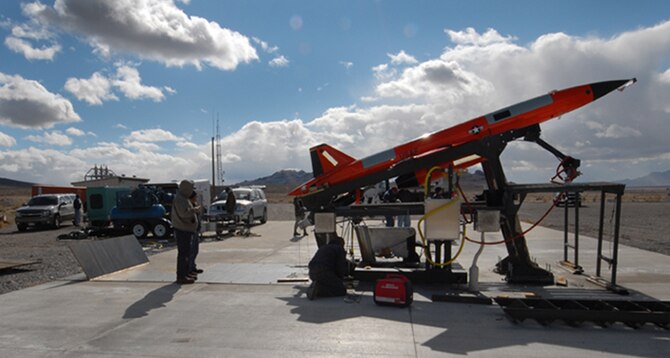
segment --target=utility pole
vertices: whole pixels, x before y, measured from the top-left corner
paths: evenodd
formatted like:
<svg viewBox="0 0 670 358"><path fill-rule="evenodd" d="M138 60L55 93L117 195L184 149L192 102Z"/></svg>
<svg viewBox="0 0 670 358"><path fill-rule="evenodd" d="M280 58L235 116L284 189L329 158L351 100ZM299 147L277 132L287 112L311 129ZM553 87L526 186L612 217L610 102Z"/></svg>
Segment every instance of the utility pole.
<svg viewBox="0 0 670 358"><path fill-rule="evenodd" d="M216 135L216 159L218 180L220 185L223 185L224 181L224 176L225 172L223 169L222 161L221 144L221 137L220 137L218 113L217 112Z"/></svg>

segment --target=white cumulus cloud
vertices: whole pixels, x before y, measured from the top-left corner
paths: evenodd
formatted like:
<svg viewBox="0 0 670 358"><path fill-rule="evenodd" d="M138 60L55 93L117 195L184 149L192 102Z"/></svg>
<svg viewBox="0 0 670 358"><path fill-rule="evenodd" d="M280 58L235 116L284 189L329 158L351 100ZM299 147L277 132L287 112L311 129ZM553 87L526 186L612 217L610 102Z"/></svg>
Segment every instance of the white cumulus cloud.
<svg viewBox="0 0 670 358"><path fill-rule="evenodd" d="M54 40L54 35L44 27L33 23L12 26L11 34L5 38L5 45L14 52L21 54L28 60L53 60L56 54L62 50L61 46Z"/></svg>
<svg viewBox="0 0 670 358"><path fill-rule="evenodd" d="M48 46L34 47L33 44L26 40L12 36L8 36L5 40L5 45L11 50L22 55L29 60L53 60L56 54L61 51L61 46L58 44L53 44Z"/></svg>
<svg viewBox="0 0 670 358"><path fill-rule="evenodd" d="M289 63L289 61L284 55L277 57L268 62L271 67L287 67Z"/></svg>
<svg viewBox="0 0 670 358"><path fill-rule="evenodd" d="M642 135L640 131L636 129L629 127L622 126L617 124L612 124L600 132L596 133L596 137L605 138L612 138L616 139L618 138L635 137L639 137Z"/></svg>
<svg viewBox="0 0 670 358"><path fill-rule="evenodd" d="M56 0L52 7L36 2L23 4L23 12L33 20L45 26L50 26L73 33L84 38L102 55L110 55L114 53L133 53L142 58L157 61L170 66L179 66L192 65L199 68L205 65L224 70L234 70L239 64L248 63L259 58L248 37L227 28L222 28L219 24L197 16L189 16L171 0L118 0L114 1L98 0Z"/></svg>
<svg viewBox="0 0 670 358"><path fill-rule="evenodd" d="M146 98L158 102L163 101L164 95L160 89L156 87L141 85L141 78L137 69L129 66L121 66L117 68L117 78L113 83L125 96L131 99L141 99Z"/></svg>
<svg viewBox="0 0 670 358"><path fill-rule="evenodd" d="M15 145L16 144L16 140L13 137L2 132L0 132L0 146L6 147L10 147Z"/></svg>
<svg viewBox="0 0 670 358"><path fill-rule="evenodd" d="M0 123L21 128L49 128L58 123L64 123L77 122L81 120L70 102L58 94L51 93L37 81L25 79L18 75L8 75L0 72Z"/></svg>
<svg viewBox="0 0 670 358"><path fill-rule="evenodd" d="M32 135L26 136L27 140L38 143L42 143L59 146L68 146L72 144L72 140L66 135L59 131L54 131L50 132L45 132L40 135Z"/></svg>
<svg viewBox="0 0 670 358"><path fill-rule="evenodd" d="M410 65L418 63L418 62L415 57L412 56L408 54L403 50L396 54L387 54L387 56L391 59L391 63L395 65L406 64L410 64Z"/></svg>
<svg viewBox="0 0 670 358"><path fill-rule="evenodd" d="M68 127L65 132L69 135L74 136L85 136L86 134L85 132L77 128L72 127Z"/></svg>
<svg viewBox="0 0 670 358"><path fill-rule="evenodd" d="M64 88L78 99L86 102L92 105L100 105L105 101L114 100L118 100L118 98L112 91L112 81L100 73L96 71L90 78L86 79L68 78L65 84Z"/></svg>
<svg viewBox="0 0 670 358"><path fill-rule="evenodd" d="M72 94L78 99L86 102L92 105L101 105L104 101L119 100L118 96L114 92L115 89L120 92L127 98L134 100L150 99L156 102L161 102L165 97L163 90L171 94L177 93L174 89L166 86L162 89L158 87L145 85L142 83L140 74L138 69L127 65L120 65L113 76L107 77L99 72L95 72L89 79L68 78L65 84L65 89Z"/></svg>
<svg viewBox="0 0 670 358"><path fill-rule="evenodd" d="M148 129L133 131L127 136L123 139L127 141L148 142L174 141L175 142L182 141L182 138L175 135L169 131L157 128L158 129Z"/></svg>

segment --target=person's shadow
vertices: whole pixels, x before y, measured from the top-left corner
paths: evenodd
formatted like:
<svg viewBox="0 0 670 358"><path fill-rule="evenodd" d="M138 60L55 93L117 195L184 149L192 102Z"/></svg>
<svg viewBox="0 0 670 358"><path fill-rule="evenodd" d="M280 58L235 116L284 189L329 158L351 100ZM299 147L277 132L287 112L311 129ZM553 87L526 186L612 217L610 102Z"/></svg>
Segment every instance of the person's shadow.
<svg viewBox="0 0 670 358"><path fill-rule="evenodd" d="M164 307L167 302L171 301L174 295L179 289L180 285L172 283L154 290L150 292L144 297L127 308L124 314L123 318L126 319L139 318L147 315L152 310Z"/></svg>

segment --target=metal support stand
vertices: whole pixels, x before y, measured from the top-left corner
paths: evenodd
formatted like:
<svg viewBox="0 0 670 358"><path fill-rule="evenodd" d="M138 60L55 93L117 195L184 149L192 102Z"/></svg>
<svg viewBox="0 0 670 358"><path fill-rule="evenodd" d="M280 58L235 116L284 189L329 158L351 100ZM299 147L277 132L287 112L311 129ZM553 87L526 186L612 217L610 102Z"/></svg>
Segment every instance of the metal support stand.
<svg viewBox="0 0 670 358"><path fill-rule="evenodd" d="M525 193L577 192L592 191L601 191L599 226L597 249L596 268L596 275L592 277L587 278L588 281L599 285L617 293L626 294L628 291L616 284L616 275L618 260L618 254L619 234L621 211L621 199L624 193L625 185L615 183L598 182L594 183L582 183L578 184L574 183L562 186L537 184L511 185L508 189L515 194L520 194L523 198ZM606 194L616 194L614 231L612 239L613 249L612 258L602 255L603 229ZM575 207L576 222L575 227L575 245L568 245L568 227L567 220L568 216L566 207L565 219L566 221L564 228L564 248L563 261L567 262L569 267L580 270L575 274L583 274L583 269L578 265L579 251L579 208ZM609 263L611 270L611 277L609 281L601 276L601 268L602 261ZM574 263L567 260L568 256L568 247L573 248L575 261ZM520 201L519 206L523 203Z"/></svg>
<svg viewBox="0 0 670 358"><path fill-rule="evenodd" d="M569 237L569 201L566 197L565 203L564 214L564 257L560 264L572 271L573 274L581 274L585 271L583 269L579 264L579 211L581 204L580 194L578 191L576 194L577 199L574 204L574 218L575 222L574 227L574 244L570 244L568 237ZM570 248L573 249L573 261L568 260L568 252Z"/></svg>
<svg viewBox="0 0 670 358"><path fill-rule="evenodd" d="M604 283L605 287L616 292L625 294L628 292L616 284L616 276L618 261L618 250L620 229L621 207L621 200L623 193L623 186L620 191L613 192L616 196L615 218L613 240L613 250L612 257L610 258L602 254L603 228L604 213L606 196L606 191L601 191L601 196L600 217L597 252L596 275L599 280L597 281ZM609 282L604 281L601 277L601 264L603 260L611 266L611 278Z"/></svg>

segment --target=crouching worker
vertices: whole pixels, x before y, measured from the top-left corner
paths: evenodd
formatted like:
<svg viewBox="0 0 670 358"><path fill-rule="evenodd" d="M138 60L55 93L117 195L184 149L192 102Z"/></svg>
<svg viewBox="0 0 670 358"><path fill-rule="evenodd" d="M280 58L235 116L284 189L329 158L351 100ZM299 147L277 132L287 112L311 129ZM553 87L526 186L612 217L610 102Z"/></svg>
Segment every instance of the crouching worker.
<svg viewBox="0 0 670 358"><path fill-rule="evenodd" d="M309 276L312 281L307 293L307 296L311 301L317 297L323 297L346 296L346 288L344 282L344 278L348 271L348 264L346 258L346 253L344 247L344 239L338 236L333 238L325 245L318 249L316 253L309 263Z"/></svg>

